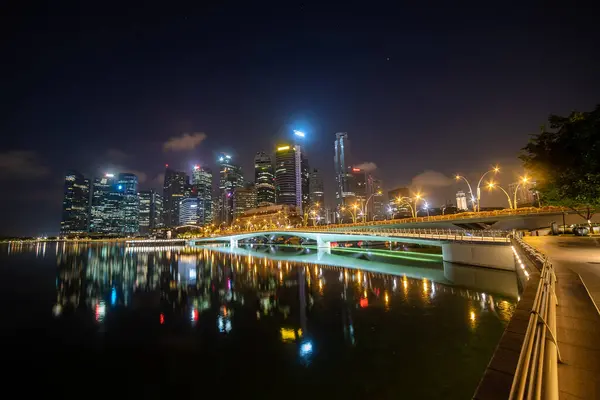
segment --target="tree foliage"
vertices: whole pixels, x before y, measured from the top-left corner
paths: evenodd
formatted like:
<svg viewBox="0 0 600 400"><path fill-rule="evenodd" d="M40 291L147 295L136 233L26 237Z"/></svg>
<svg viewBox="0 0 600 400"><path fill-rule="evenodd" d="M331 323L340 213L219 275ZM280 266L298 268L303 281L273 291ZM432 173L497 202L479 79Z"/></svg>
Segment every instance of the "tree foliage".
<svg viewBox="0 0 600 400"><path fill-rule="evenodd" d="M537 189L540 193L542 201L547 204L567 207L580 210L585 209L584 213L580 212L581 216L589 220L595 211L600 205L600 104L592 112L573 112L567 117L551 115L548 120L550 130L542 126L541 133L534 135L522 152L520 157L524 164L525 168L533 174L537 181Z"/></svg>

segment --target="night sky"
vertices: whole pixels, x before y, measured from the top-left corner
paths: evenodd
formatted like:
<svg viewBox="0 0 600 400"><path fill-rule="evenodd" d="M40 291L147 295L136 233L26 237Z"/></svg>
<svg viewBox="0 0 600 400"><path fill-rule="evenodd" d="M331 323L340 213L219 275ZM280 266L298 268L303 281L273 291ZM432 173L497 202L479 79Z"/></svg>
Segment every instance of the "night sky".
<svg viewBox="0 0 600 400"><path fill-rule="evenodd" d="M594 9L556 7L454 8L333 8L297 3L285 9L239 8L228 2L191 11L143 8L119 17L96 17L102 10L68 9L63 16L46 16L47 10L38 10L33 17L11 10L1 13L0 132L0 178L3 190L0 199L0 235L56 234L59 230L64 172L71 167L89 176L106 172L138 172L142 187L161 189L164 164L190 171L195 162L214 167L217 153L227 151L242 165L246 179L253 180L253 156L257 150L271 150L295 129L306 131L306 146L311 166L323 170L328 200L334 202L333 143L336 131L347 131L352 144L354 164L373 163L387 190L404 184L419 187L434 206L453 199L459 187L449 179L458 171L475 180L492 164L501 163L500 183L506 185L523 172L516 155L551 113L568 114L572 109L591 110L600 100L600 40ZM482 206L504 205L502 196L484 194Z"/></svg>

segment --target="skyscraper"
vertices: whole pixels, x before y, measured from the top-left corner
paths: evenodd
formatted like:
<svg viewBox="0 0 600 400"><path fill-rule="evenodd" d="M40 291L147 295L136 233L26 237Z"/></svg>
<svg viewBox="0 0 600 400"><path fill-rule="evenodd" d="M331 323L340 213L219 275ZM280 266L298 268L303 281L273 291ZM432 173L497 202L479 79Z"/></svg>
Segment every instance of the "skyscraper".
<svg viewBox="0 0 600 400"><path fill-rule="evenodd" d="M257 206L260 207L274 205L276 200L275 175L271 156L262 151L256 153L254 160L255 168L255 180L257 200Z"/></svg>
<svg viewBox="0 0 600 400"><path fill-rule="evenodd" d="M122 220L121 233L125 235L134 235L139 233L139 209L138 186L138 179L136 175L129 173L119 173L117 188L119 193L121 193L121 203L119 208L119 212Z"/></svg>
<svg viewBox="0 0 600 400"><path fill-rule="evenodd" d="M192 174L192 184L198 197L198 204L197 211L198 217L197 224L203 226L212 223L213 219L212 196L212 173L211 169L197 165L195 165Z"/></svg>
<svg viewBox="0 0 600 400"><path fill-rule="evenodd" d="M351 191L353 194L352 201L351 199L352 204L356 204L362 209L365 205L367 198L367 179L366 172L361 169L353 167L351 170L351 175L352 179L350 181L352 184Z"/></svg>
<svg viewBox="0 0 600 400"><path fill-rule="evenodd" d="M248 183L242 188L237 187L234 191L234 201L234 214L236 218L240 216L245 212L251 209L256 208L257 204L257 192L254 184Z"/></svg>
<svg viewBox="0 0 600 400"><path fill-rule="evenodd" d="M466 195L463 190L459 190L456 194L456 202L457 210L468 210Z"/></svg>
<svg viewBox="0 0 600 400"><path fill-rule="evenodd" d="M65 177L61 227L60 231L62 235L77 234L87 233L89 229L89 215L90 209L89 205L90 189L90 181L77 171L68 171Z"/></svg>
<svg viewBox="0 0 600 400"><path fill-rule="evenodd" d="M96 233L117 235L121 233L122 219L122 215L120 211L121 201L123 196L122 191L123 187L120 189L114 174L107 174L100 178L95 178L93 186L90 227L90 232Z"/></svg>
<svg viewBox="0 0 600 400"><path fill-rule="evenodd" d="M367 194L371 199L367 205L367 216L368 220L385 220L385 210L383 189L383 185L381 180L370 174L369 173L367 180Z"/></svg>
<svg viewBox="0 0 600 400"><path fill-rule="evenodd" d="M139 228L141 234L149 234L155 229L162 227L162 219L163 205L162 196L152 189L151 190L141 191L139 194Z"/></svg>
<svg viewBox="0 0 600 400"><path fill-rule="evenodd" d="M307 158L305 152L301 152L301 180L302 208L306 213L309 209L310 205L310 172L309 163Z"/></svg>
<svg viewBox="0 0 600 400"><path fill-rule="evenodd" d="M322 207L324 204L324 192L323 179L321 174L318 169L313 169L310 173L309 182L310 204L314 205L318 202Z"/></svg>
<svg viewBox="0 0 600 400"><path fill-rule="evenodd" d="M184 197L185 185L188 181L187 175L183 172L171 169L167 167L165 172L163 196L164 212L164 225L169 228L179 225L179 205L182 198Z"/></svg>
<svg viewBox="0 0 600 400"><path fill-rule="evenodd" d="M282 145L276 148L276 157L275 176L277 199L277 204L291 205L296 207L298 214L302 214L302 188L303 184L302 171L302 160L301 149L299 145Z"/></svg>
<svg viewBox="0 0 600 400"><path fill-rule="evenodd" d="M336 200L338 208L347 204L346 197L350 197L354 196L351 186L350 181L352 177L350 169L350 144L347 132L337 132L334 144L334 164L336 184Z"/></svg>
<svg viewBox="0 0 600 400"><path fill-rule="evenodd" d="M198 220L198 214L197 210L198 206L198 197L185 197L180 200L179 209L179 218L178 216L179 225L196 225Z"/></svg>
<svg viewBox="0 0 600 400"><path fill-rule="evenodd" d="M230 224L233 219L233 196L235 188L244 186L244 181L242 171L240 166L234 164L230 155L226 154L221 154L218 159L219 166L220 170L219 181L220 198L219 205L220 222Z"/></svg>

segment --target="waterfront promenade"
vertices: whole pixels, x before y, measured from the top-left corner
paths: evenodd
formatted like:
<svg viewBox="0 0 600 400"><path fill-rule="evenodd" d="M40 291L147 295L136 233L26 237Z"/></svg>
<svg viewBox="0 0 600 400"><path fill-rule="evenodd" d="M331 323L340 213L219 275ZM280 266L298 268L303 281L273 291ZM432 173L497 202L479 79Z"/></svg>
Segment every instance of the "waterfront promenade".
<svg viewBox="0 0 600 400"><path fill-rule="evenodd" d="M524 237L526 242L547 256L555 269L557 277L557 286L556 291L559 304L557 308L557 341L563 362L558 367L558 382L561 399L600 399L600 315L599 311L600 307L600 239L592 237L577 237L549 236L535 237Z"/></svg>

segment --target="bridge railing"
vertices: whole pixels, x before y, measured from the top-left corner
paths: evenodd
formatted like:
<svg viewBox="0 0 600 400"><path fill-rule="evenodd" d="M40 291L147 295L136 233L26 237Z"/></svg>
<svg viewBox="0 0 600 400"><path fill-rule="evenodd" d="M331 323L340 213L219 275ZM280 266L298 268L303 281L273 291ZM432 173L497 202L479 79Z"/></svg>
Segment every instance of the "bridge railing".
<svg viewBox="0 0 600 400"><path fill-rule="evenodd" d="M352 223L324 225L322 229L332 229L358 225L365 226L375 226L405 223L434 222L461 219L474 219L501 216L526 215L533 214L553 214L563 212L573 212L562 207L547 206L545 207L525 207L516 209L508 209L491 211L477 212L467 212L455 214L432 216L428 216L412 218L405 218L386 220L358 222L356 224Z"/></svg>
<svg viewBox="0 0 600 400"><path fill-rule="evenodd" d="M380 236L396 236L439 239L461 241L509 242L508 238L509 232L500 230L474 230L430 229L419 229L409 228L399 229L393 228L373 230L368 228L355 228L350 230L345 230L339 233L356 234L366 234Z"/></svg>
<svg viewBox="0 0 600 400"><path fill-rule="evenodd" d="M556 312L557 300L555 291L556 277L554 269L547 257L527 244L517 235L514 239L514 243L530 256L532 260L540 266L540 279L531 311L523 345L520 354L511 388L509 399L558 399L558 368L557 364L560 356L556 340ZM515 252L516 257L520 261L517 253Z"/></svg>

